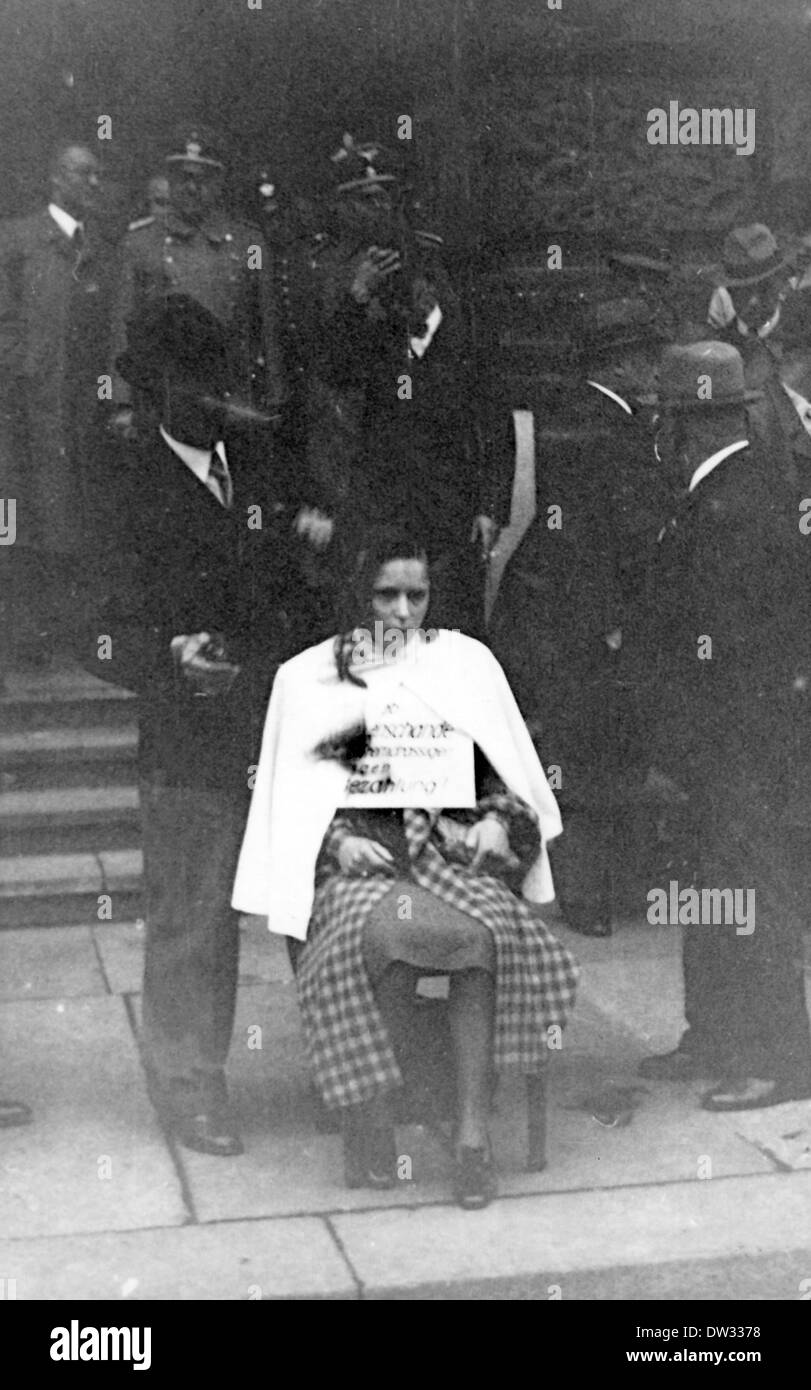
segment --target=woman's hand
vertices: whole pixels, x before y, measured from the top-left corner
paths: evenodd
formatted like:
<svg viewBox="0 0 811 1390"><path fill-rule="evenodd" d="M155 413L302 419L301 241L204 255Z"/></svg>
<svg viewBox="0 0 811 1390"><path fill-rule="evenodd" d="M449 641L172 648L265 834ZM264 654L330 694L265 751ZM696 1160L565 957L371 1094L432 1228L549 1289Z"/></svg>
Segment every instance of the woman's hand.
<svg viewBox="0 0 811 1390"><path fill-rule="evenodd" d="M342 843L337 853L338 864L342 873L348 876L364 877L374 873L394 873L394 860L389 850L379 843L362 836L348 836Z"/></svg>
<svg viewBox="0 0 811 1390"><path fill-rule="evenodd" d="M508 833L501 821L493 816L486 816L470 828L466 836L465 843L474 851L470 866L471 871L486 872L488 868L501 869L505 867L517 867L519 861L510 848Z"/></svg>

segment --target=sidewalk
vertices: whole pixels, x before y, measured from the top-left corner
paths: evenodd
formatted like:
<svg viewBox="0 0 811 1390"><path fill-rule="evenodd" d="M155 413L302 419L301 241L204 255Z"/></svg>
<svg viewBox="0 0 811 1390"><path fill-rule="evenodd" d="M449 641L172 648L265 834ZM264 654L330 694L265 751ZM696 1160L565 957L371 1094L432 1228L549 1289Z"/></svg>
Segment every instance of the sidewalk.
<svg viewBox="0 0 811 1390"><path fill-rule="evenodd" d="M135 1039L143 934L142 925L102 925L0 932L0 1049L3 1095L29 1100L36 1114L32 1127L0 1132L0 1282L0 1296L28 1299L448 1299L799 1299L811 1280L811 1101L740 1115L710 1115L696 1106L700 1086L643 1084L634 1074L641 1055L673 1045L681 1027L678 940L674 931L630 923L607 942L567 936L584 967L580 1000L561 1052L551 1056L548 1168L538 1175L523 1172L525 1118L520 1084L501 1086L494 1130L501 1198L482 1213L464 1213L448 1202L449 1158L437 1135L418 1125L398 1130L398 1151L411 1159L412 1178L391 1193L351 1192L342 1187L340 1138L315 1132L295 996L283 943L251 924L243 929L240 999L228 1075L247 1150L233 1161L207 1158L166 1143L147 1100ZM595 1119L608 1088L637 1087L613 1128Z"/></svg>

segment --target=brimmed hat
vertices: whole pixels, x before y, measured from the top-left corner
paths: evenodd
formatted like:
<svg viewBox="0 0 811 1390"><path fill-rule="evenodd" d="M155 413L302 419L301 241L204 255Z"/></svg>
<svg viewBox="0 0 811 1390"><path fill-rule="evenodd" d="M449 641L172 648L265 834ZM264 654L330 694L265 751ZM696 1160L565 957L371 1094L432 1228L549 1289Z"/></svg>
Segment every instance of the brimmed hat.
<svg viewBox="0 0 811 1390"><path fill-rule="evenodd" d="M726 275L725 282L727 287L743 287L761 282L791 263L789 258L780 254L776 238L766 224L754 223L732 229L725 238L722 254Z"/></svg>
<svg viewBox="0 0 811 1390"><path fill-rule="evenodd" d="M705 410L741 405L761 398L761 393L746 390L743 360L738 350L730 344L713 340L666 347L660 359L658 396L659 407L674 410Z"/></svg>
<svg viewBox="0 0 811 1390"><path fill-rule="evenodd" d="M187 163L200 165L221 170L225 168L216 140L211 132L202 126L185 124L177 128L173 137L172 150L164 159L167 164Z"/></svg>
<svg viewBox="0 0 811 1390"><path fill-rule="evenodd" d="M336 189L337 194L349 193L362 194L371 193L382 186L397 183L397 174L393 172L391 155L377 142L360 143L348 132L343 135L342 146L330 157L340 179Z"/></svg>
<svg viewBox="0 0 811 1390"><path fill-rule="evenodd" d="M135 387L147 391L154 390L161 382L167 368L173 367L192 376L210 393L217 395L228 389L228 376L225 327L211 312L188 295L170 295L165 300L147 306L141 314L127 323L127 349L117 360L116 366L122 377Z"/></svg>

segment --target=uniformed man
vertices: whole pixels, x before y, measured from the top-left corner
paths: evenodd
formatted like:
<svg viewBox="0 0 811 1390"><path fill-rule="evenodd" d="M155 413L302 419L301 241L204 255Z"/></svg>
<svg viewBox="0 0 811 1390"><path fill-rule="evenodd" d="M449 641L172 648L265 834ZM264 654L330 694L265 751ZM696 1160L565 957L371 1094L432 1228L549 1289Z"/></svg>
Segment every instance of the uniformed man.
<svg viewBox="0 0 811 1390"><path fill-rule="evenodd" d="M272 246L273 297L278 316L279 335L287 389L285 404L276 437L278 445L287 452L301 476L306 476L307 402L317 323L316 289L319 259L330 239L320 224L317 205L299 192L282 190L267 165L260 173L257 188L261 210L261 219L267 242ZM295 524L297 534L306 539L316 552L329 545L333 530L332 519L315 505L305 505L298 513ZM301 557L308 573L313 574L314 567L304 551Z"/></svg>
<svg viewBox="0 0 811 1390"><path fill-rule="evenodd" d="M473 441L479 396L472 377L466 325L459 300L438 255L442 239L413 227L394 158L376 143L362 144L348 134L333 158L336 186L330 209L332 239L319 254L316 271L318 318L308 393L308 459L313 479L319 484L321 506L335 521L337 545L350 564L368 526L395 518L425 538L436 580L436 620L444 625L479 630L484 586L476 565L482 551L489 551L506 516L495 514L490 482Z"/></svg>
<svg viewBox="0 0 811 1390"><path fill-rule="evenodd" d="M170 295L185 294L213 314L226 330L231 383L236 394L269 413L279 412L284 396L284 374L272 288L271 253L260 231L226 212L221 205L225 164L213 137L200 126L185 126L166 158L170 203L165 220L155 217L132 229L124 242L121 284L113 313L112 362L127 348L127 322L139 320L146 308ZM113 368L113 394L118 428L125 432L133 427L132 409L138 406L127 383Z"/></svg>

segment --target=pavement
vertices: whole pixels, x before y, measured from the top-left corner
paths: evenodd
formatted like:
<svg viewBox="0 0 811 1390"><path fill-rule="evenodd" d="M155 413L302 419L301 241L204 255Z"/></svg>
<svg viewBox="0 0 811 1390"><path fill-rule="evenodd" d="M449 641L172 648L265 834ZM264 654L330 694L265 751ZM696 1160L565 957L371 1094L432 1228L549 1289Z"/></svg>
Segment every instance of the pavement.
<svg viewBox="0 0 811 1390"><path fill-rule="evenodd" d="M543 1173L525 1172L526 1117L521 1085L510 1079L499 1087L493 1128L500 1198L484 1212L465 1213L449 1202L449 1155L441 1132L415 1124L397 1130L403 1179L392 1192L348 1191L342 1184L340 1138L316 1130L293 983L283 942L247 918L242 927L241 985L228 1074L247 1153L228 1161L197 1155L166 1141L147 1100L137 1041L144 924L132 922L0 932L0 1048L3 1095L30 1101L34 1124L0 1133L0 1297L28 1300L477 1299L565 1300L706 1299L799 1300L811 1294L811 1101L748 1114L711 1115L697 1106L701 1085L642 1083L634 1072L641 1056L675 1045L682 1022L677 930L628 921L608 941L566 936L584 967L575 1019L550 1059L549 1162Z"/></svg>

